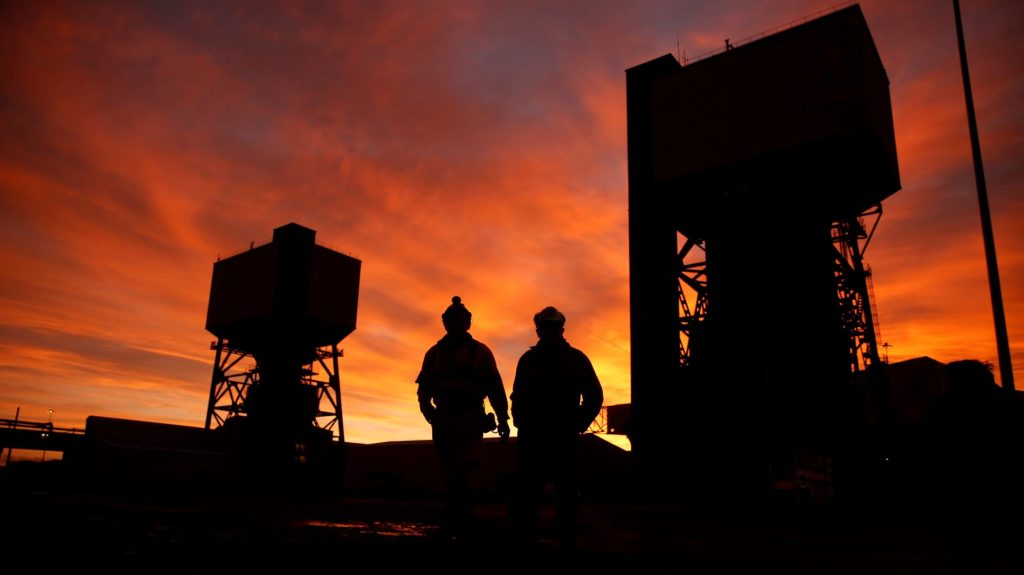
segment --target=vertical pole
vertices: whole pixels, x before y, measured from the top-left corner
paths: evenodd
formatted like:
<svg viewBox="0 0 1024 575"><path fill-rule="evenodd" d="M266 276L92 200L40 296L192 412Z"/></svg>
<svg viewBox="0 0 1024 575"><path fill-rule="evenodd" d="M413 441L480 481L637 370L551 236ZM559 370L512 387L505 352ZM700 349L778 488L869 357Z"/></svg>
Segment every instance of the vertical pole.
<svg viewBox="0 0 1024 575"><path fill-rule="evenodd" d="M953 0L962 76L979 204L991 299L995 326L998 357L1001 379L1003 387L1013 391L1014 385L1008 335L1003 305L990 211L989 207L980 146L967 60L964 36L959 4L959 0Z"/></svg>
<svg viewBox="0 0 1024 575"><path fill-rule="evenodd" d="M218 338L215 349L215 359L211 381L211 385L210 394L208 402L208 408L205 421L205 429L210 430L211 422L216 400L216 392L218 384L222 382L224 378L222 371L221 363L223 344L223 338Z"/></svg>
<svg viewBox="0 0 1024 575"><path fill-rule="evenodd" d="M339 352L336 344L332 344L333 370L331 377L333 389L336 395L337 407L336 417L337 421L339 438L339 443L344 447L345 439L343 417L342 400L340 390L339 359Z"/></svg>
<svg viewBox="0 0 1024 575"><path fill-rule="evenodd" d="M52 415L53 411L51 408L49 411L49 416L47 424L48 429L44 438L44 448L42 452L42 460L44 463L47 451L46 447L50 440L52 436Z"/></svg>
<svg viewBox="0 0 1024 575"><path fill-rule="evenodd" d="M7 455L5 463L6 466L9 466L13 449L13 447L9 446ZM16 409L16 414L14 420L14 428L17 428L18 421L20 414L20 405Z"/></svg>

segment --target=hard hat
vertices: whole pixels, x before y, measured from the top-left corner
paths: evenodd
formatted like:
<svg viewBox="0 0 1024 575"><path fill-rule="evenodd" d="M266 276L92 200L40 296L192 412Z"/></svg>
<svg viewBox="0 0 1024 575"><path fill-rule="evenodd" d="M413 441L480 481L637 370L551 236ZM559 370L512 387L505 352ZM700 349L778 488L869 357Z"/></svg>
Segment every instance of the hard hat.
<svg viewBox="0 0 1024 575"><path fill-rule="evenodd" d="M548 306L533 316L535 324L538 328L541 324L549 324L553 323L564 327L565 320L565 316L558 310L554 307Z"/></svg>

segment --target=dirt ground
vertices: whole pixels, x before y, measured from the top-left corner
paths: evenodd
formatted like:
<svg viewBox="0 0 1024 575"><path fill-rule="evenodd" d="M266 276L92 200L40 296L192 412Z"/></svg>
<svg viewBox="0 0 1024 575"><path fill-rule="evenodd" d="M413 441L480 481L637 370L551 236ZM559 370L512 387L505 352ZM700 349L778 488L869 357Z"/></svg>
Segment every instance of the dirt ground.
<svg viewBox="0 0 1024 575"><path fill-rule="evenodd" d="M437 524L441 513L440 502L427 496L408 499L333 495L322 490L269 494L250 489L176 493L139 490L101 491L45 482L0 482L3 555L30 571L47 573L74 570L144 573L206 573L360 569L385 572L410 569L449 572L521 572L526 568L614 572L731 573L894 573L1017 572L1010 562L1011 552L964 554L944 544L941 534L924 523L850 520L826 516L769 519L696 513L680 506L626 501L581 501L580 534L575 549L561 549L548 531L530 548L515 547L505 533L505 505L500 501L483 501L476 507L480 525L472 537L455 541L440 537ZM551 526L550 513L542 518L542 526Z"/></svg>

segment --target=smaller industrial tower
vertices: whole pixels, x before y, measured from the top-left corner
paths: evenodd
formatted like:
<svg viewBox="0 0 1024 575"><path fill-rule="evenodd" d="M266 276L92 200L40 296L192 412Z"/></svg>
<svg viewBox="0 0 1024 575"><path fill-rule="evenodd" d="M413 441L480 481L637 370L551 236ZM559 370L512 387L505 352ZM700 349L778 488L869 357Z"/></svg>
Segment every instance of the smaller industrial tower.
<svg viewBox="0 0 1024 575"><path fill-rule="evenodd" d="M275 229L272 241L214 263L206 329L217 337L211 348L216 352L205 426L240 430L250 462L269 470L286 470L322 459L321 454L329 450L334 434L343 446L344 434L338 362L342 354L337 345L355 329L361 261L314 243L316 231L293 223Z"/></svg>

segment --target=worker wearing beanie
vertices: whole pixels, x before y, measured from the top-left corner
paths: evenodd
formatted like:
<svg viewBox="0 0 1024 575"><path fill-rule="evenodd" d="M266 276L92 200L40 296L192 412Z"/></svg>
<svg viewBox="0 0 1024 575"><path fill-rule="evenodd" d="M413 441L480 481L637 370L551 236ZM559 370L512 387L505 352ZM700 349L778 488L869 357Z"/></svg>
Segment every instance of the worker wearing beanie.
<svg viewBox="0 0 1024 575"><path fill-rule="evenodd" d="M501 378L492 352L486 345L474 339L469 332L472 314L456 295L441 317L446 333L425 355L422 368L417 378L419 407L426 421L432 425L432 436L446 484L445 513L441 528L445 534L456 538L470 534L472 514L471 479L473 471L479 464L483 432L495 430L495 423L484 411L483 398L487 398L497 418L496 428L503 441L509 437L508 404Z"/></svg>

